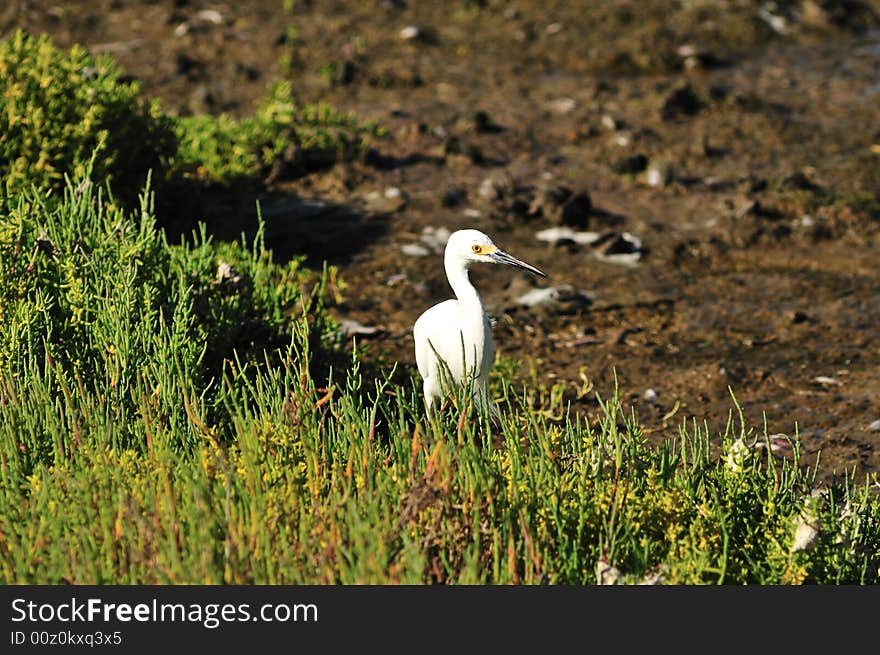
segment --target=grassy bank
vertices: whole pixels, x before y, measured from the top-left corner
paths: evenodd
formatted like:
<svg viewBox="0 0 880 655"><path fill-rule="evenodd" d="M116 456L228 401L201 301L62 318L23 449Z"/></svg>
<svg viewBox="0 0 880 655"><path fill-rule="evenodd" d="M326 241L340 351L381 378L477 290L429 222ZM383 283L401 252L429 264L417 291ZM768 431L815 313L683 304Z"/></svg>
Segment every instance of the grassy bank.
<svg viewBox="0 0 880 655"><path fill-rule="evenodd" d="M766 435L754 434L733 415L725 435L709 435L698 426L683 427L680 439L656 449L641 438L637 420L614 398L605 403L599 423L590 426L577 415L551 421L501 379L494 382L505 416L496 428L481 425L462 394L435 425L426 423L415 385L395 386L381 376L363 376L356 358L331 365L339 350L320 301L322 280L293 263L277 265L259 244L215 244L203 237L191 245L171 245L157 229L146 198L140 213L125 216L106 206L92 186L73 182L62 201L38 194L5 207L2 219L2 413L0 417L0 548L4 583L381 583L572 583L660 581L670 583L877 583L880 564L880 502L868 486L852 482L816 490L811 471L771 455Z"/></svg>

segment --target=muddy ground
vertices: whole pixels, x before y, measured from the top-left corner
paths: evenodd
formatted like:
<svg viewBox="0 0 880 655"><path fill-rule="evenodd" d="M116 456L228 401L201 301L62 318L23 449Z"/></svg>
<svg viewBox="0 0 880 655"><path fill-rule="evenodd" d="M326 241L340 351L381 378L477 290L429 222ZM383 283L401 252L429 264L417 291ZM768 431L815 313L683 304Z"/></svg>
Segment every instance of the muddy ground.
<svg viewBox="0 0 880 655"><path fill-rule="evenodd" d="M316 267L325 259L338 266L348 286L334 314L378 331L357 336L373 356L414 367L410 327L421 311L450 294L442 268L442 231L471 226L485 231L507 250L549 273L543 280L510 270L478 269L472 274L494 316L497 353L523 362L517 373L533 391L559 383L575 410L595 420L598 409L593 393L610 396L616 375L624 401L635 408L651 439L674 437L685 419L706 420L714 434L723 429L735 395L751 427L802 437L804 463L813 463L821 449L822 478L855 470L859 479L880 469L880 36L880 2L510 2L298 1L292 14L279 2L86 1L65 3L11 1L0 14L2 34L18 26L52 34L59 45L82 42L95 52L111 52L133 78L174 112L250 112L270 81L287 76L303 101L325 100L388 128L362 162L342 163L297 179L278 177L259 190L271 245L280 257L303 252ZM207 196L200 216L219 237L232 238L253 222L254 191ZM547 303L530 307L518 300L530 290L554 288ZM538 237L559 226L571 232L553 244Z"/></svg>

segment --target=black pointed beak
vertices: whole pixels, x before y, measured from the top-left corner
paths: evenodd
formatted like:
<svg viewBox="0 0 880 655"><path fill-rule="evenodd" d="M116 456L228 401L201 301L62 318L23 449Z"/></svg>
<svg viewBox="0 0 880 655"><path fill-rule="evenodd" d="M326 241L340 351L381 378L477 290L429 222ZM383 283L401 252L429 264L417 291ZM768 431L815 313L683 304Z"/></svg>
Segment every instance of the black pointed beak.
<svg viewBox="0 0 880 655"><path fill-rule="evenodd" d="M546 277L546 274L537 268L525 262L520 260L505 252L499 249L489 256L497 263L508 265L524 270L542 277Z"/></svg>

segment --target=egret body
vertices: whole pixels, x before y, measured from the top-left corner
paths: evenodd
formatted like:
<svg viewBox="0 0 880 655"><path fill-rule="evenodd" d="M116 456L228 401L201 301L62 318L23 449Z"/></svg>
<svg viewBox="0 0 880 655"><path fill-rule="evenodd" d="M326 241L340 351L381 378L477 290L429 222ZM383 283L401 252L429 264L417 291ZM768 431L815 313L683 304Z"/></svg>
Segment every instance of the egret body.
<svg viewBox="0 0 880 655"><path fill-rule="evenodd" d="M456 297L433 306L424 312L416 321L413 329L417 367L422 378L427 414L431 415L433 402L442 396L444 379L447 373L456 384L467 384L473 379L475 399L482 410L489 410L488 381L494 355L491 324L478 291L469 280L468 269L474 263L506 264L545 277L543 272L499 249L487 235L475 229L463 229L450 234L445 250L444 265L449 283Z"/></svg>

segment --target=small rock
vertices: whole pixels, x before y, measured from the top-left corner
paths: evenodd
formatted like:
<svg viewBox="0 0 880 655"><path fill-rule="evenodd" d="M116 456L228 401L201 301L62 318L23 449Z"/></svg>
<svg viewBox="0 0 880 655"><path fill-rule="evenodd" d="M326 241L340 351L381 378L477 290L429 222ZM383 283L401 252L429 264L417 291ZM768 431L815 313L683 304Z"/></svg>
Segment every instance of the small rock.
<svg viewBox="0 0 880 655"><path fill-rule="evenodd" d="M710 191L729 191L735 187L735 184L730 179L722 177L715 177L713 176L703 179L703 183Z"/></svg>
<svg viewBox="0 0 880 655"><path fill-rule="evenodd" d="M606 114L601 117L600 122L601 126L605 129L609 131L616 131L622 128L623 124L612 116L608 114Z"/></svg>
<svg viewBox="0 0 880 655"><path fill-rule="evenodd" d="M553 35L558 33L563 30L563 24L558 22L554 22L546 26L545 30L548 35Z"/></svg>
<svg viewBox="0 0 880 655"><path fill-rule="evenodd" d="M599 232L581 231L576 231L569 227L563 226L549 228L536 233L536 239L556 245L567 243L574 243L584 245L588 245L598 241L601 236Z"/></svg>
<svg viewBox="0 0 880 655"><path fill-rule="evenodd" d="M338 319L339 327L338 331L343 337L359 336L357 335L366 336L374 335L382 331L382 329L375 326L366 326L355 320L351 319Z"/></svg>
<svg viewBox="0 0 880 655"><path fill-rule="evenodd" d="M619 570L611 565L603 559L598 561L596 565L596 572L597 584L602 585L616 585L620 583L621 575Z"/></svg>
<svg viewBox="0 0 880 655"><path fill-rule="evenodd" d="M790 549L792 553L811 549L815 544L819 536L820 532L818 524L814 518L798 515L795 524L795 532L793 542Z"/></svg>
<svg viewBox="0 0 880 655"><path fill-rule="evenodd" d="M556 301L559 295L557 288L552 287L547 288L533 289L520 296L515 299L515 304L531 307L538 305L543 305Z"/></svg>
<svg viewBox="0 0 880 655"><path fill-rule="evenodd" d="M406 203L406 198L402 191L397 187L389 187L380 192L376 190L367 193L364 197L364 207L369 212L381 214L390 214L398 211L404 207Z"/></svg>
<svg viewBox="0 0 880 655"><path fill-rule="evenodd" d="M401 250L405 255L415 257L421 257L429 255L430 251L426 248L418 244L405 244L401 246Z"/></svg>
<svg viewBox="0 0 880 655"><path fill-rule="evenodd" d="M741 219L747 217L763 218L773 221L780 219L783 215L778 209L764 205L758 201L749 199L744 202L737 210L735 214L736 218Z"/></svg>
<svg viewBox="0 0 880 655"><path fill-rule="evenodd" d="M393 287L399 284L408 280L408 275L405 273L397 273L390 276L386 281L387 286Z"/></svg>
<svg viewBox="0 0 880 655"><path fill-rule="evenodd" d="M515 305L532 308L541 307L552 309L555 313L563 315L572 315L591 305L593 301L589 295L568 285L560 285L553 287L532 289L518 296L514 300Z"/></svg>
<svg viewBox="0 0 880 655"><path fill-rule="evenodd" d="M218 266L216 277L217 282L223 285L227 285L233 287L239 287L243 281L243 276L236 270L231 267L227 262L220 260Z"/></svg>
<svg viewBox="0 0 880 655"><path fill-rule="evenodd" d="M489 200L496 200L502 198L502 193L496 186L493 180L489 178L485 178L480 184L477 192L479 197Z"/></svg>
<svg viewBox="0 0 880 655"><path fill-rule="evenodd" d="M775 454L793 454L794 448L788 436L784 434L775 434L768 437L771 452Z"/></svg>
<svg viewBox="0 0 880 655"><path fill-rule="evenodd" d="M785 455L793 453L793 447L789 438L786 434L780 433L769 435L766 441L758 440L753 447L757 450L765 449L768 445L771 453L778 455Z"/></svg>
<svg viewBox="0 0 880 655"><path fill-rule="evenodd" d="M221 25L224 21L223 16L219 11L211 9L205 9L197 12L188 20L176 26L173 32L176 37L181 37L189 33L191 29L198 29L198 24L206 24Z"/></svg>
<svg viewBox="0 0 880 655"><path fill-rule="evenodd" d="M653 160L648 166L645 172L645 181L649 186L658 187L665 187L672 183L675 179L674 168L670 161L662 160Z"/></svg>
<svg viewBox="0 0 880 655"><path fill-rule="evenodd" d="M756 200L748 199L736 209L735 217L739 219L749 216L756 215L759 211L760 204Z"/></svg>
<svg viewBox="0 0 880 655"><path fill-rule="evenodd" d="M410 25L401 29L399 33L399 37L403 40L410 41L417 39L421 36L421 31L419 27L414 25Z"/></svg>
<svg viewBox="0 0 880 655"><path fill-rule="evenodd" d="M524 22L520 29L516 29L513 33L513 38L519 42L529 43L535 40L536 34L534 27L528 22Z"/></svg>
<svg viewBox="0 0 880 655"><path fill-rule="evenodd" d="M622 264L633 265L639 261L643 252L642 240L628 232L624 232L606 241L603 249L595 254L602 259Z"/></svg>
<svg viewBox="0 0 880 655"><path fill-rule="evenodd" d="M788 30L788 21L784 16L774 13L778 8L775 2L768 2L758 11L758 17L769 25L775 31L780 34L785 34Z"/></svg>
<svg viewBox="0 0 880 655"><path fill-rule="evenodd" d="M658 399L659 395L657 391L652 388L644 390L643 397L647 402L651 403L655 403Z"/></svg>
<svg viewBox="0 0 880 655"><path fill-rule="evenodd" d="M600 344L604 342L602 338L591 335L583 335L561 343L562 345L569 348L573 348L588 345L593 345Z"/></svg>
<svg viewBox="0 0 880 655"><path fill-rule="evenodd" d="M426 226L422 231L420 238L421 241L437 253L443 252L450 235L450 231L444 227L440 227Z"/></svg>
<svg viewBox="0 0 880 655"><path fill-rule="evenodd" d="M557 113L564 114L569 113L575 109L577 105L576 101L574 99L567 97L561 97L563 98L558 98L548 101L547 106L553 111Z"/></svg>
<svg viewBox="0 0 880 655"><path fill-rule="evenodd" d="M653 586L662 585L664 582L664 575L662 571L658 571L653 573L647 574L642 580L637 583L638 585L647 586Z"/></svg>
<svg viewBox="0 0 880 655"><path fill-rule="evenodd" d="M705 68L711 68L716 66L720 63L717 57L712 53L706 50L702 50L691 44L684 44L677 48L676 53L683 61L683 65L686 69Z"/></svg>
<svg viewBox="0 0 880 655"><path fill-rule="evenodd" d="M193 20L197 20L202 22L206 22L218 25L223 23L223 16L219 11L211 9L205 9L196 12L193 16Z"/></svg>
<svg viewBox="0 0 880 655"><path fill-rule="evenodd" d="M816 383L825 386L836 386L843 385L841 381L833 377L829 376L817 376L812 380Z"/></svg>
<svg viewBox="0 0 880 655"><path fill-rule="evenodd" d="M867 426L867 430L870 431L880 431L880 419L877 419L872 422Z"/></svg>
<svg viewBox="0 0 880 655"><path fill-rule="evenodd" d="M482 212L479 209L470 207L463 210L463 215L469 218L479 218L482 216Z"/></svg>

